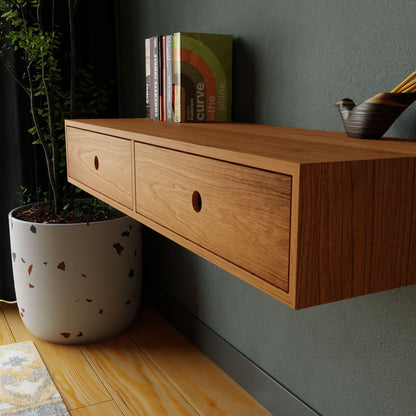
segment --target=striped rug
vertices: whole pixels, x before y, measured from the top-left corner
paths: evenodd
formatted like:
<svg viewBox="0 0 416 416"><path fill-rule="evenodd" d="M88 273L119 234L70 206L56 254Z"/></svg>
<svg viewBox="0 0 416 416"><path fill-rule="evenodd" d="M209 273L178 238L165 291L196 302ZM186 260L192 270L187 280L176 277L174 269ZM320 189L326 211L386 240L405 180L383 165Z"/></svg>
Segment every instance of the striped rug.
<svg viewBox="0 0 416 416"><path fill-rule="evenodd" d="M67 409L48 372L33 342L32 341L0 346L0 415L23 416L69 416Z"/></svg>

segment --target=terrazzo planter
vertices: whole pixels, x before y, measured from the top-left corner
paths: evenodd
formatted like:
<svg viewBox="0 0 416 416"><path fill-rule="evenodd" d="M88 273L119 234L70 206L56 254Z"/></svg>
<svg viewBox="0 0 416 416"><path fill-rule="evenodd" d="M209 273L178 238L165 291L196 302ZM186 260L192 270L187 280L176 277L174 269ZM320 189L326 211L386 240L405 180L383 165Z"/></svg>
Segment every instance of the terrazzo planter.
<svg viewBox="0 0 416 416"><path fill-rule="evenodd" d="M141 229L139 224L127 216L109 221L75 224L38 224L24 221L14 218L14 210L9 213L9 224L14 282L19 312L25 325L32 334L39 338L49 342L71 344L93 342L108 338L125 330L134 320L139 309L141 290Z"/></svg>

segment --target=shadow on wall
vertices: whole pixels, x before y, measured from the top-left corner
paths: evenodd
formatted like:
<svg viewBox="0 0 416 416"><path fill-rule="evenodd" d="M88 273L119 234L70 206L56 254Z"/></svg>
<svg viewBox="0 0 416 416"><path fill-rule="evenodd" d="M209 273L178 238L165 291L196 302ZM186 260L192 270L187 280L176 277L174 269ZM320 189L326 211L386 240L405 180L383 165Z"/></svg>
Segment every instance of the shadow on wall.
<svg viewBox="0 0 416 416"><path fill-rule="evenodd" d="M164 310L163 300L166 296L173 297L176 302L187 306L195 315L199 316L201 301L201 285L198 276L200 273L200 267L198 263L198 259L196 255L190 255L189 251L185 249L148 228L143 226L143 297L152 303L157 305L163 315L169 314L169 309Z"/></svg>
<svg viewBox="0 0 416 416"><path fill-rule="evenodd" d="M407 138L411 139L416 140L416 103L415 103L409 107L396 121L389 130L385 134L386 136Z"/></svg>
<svg viewBox="0 0 416 416"><path fill-rule="evenodd" d="M233 105L232 116L233 121L252 123L256 120L256 79L256 61L254 58L254 49L248 42L241 38L235 37L233 41L233 97L232 101Z"/></svg>

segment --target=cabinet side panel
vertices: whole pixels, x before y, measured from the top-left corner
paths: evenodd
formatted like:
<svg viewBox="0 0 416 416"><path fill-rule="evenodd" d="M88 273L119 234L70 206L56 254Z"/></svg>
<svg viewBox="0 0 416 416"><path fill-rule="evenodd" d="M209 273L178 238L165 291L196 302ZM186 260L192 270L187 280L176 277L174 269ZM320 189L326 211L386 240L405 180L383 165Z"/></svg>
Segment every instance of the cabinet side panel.
<svg viewBox="0 0 416 416"><path fill-rule="evenodd" d="M416 214L414 210L416 204L414 184L415 180L415 158L399 158L367 161L328 163L302 166L300 183L297 286L296 295L296 307L300 308L362 295L415 283L416 279L416 241L413 231L416 225Z"/></svg>

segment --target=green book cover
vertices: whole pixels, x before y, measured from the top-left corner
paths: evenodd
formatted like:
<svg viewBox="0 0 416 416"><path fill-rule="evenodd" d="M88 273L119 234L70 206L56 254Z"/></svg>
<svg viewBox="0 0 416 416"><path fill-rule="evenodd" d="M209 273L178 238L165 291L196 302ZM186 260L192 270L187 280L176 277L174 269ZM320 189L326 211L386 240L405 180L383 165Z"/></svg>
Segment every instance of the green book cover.
<svg viewBox="0 0 416 416"><path fill-rule="evenodd" d="M173 35L173 71L174 93L174 122L220 122L231 121L232 77L232 35L228 35L197 33L188 33L178 32Z"/></svg>

